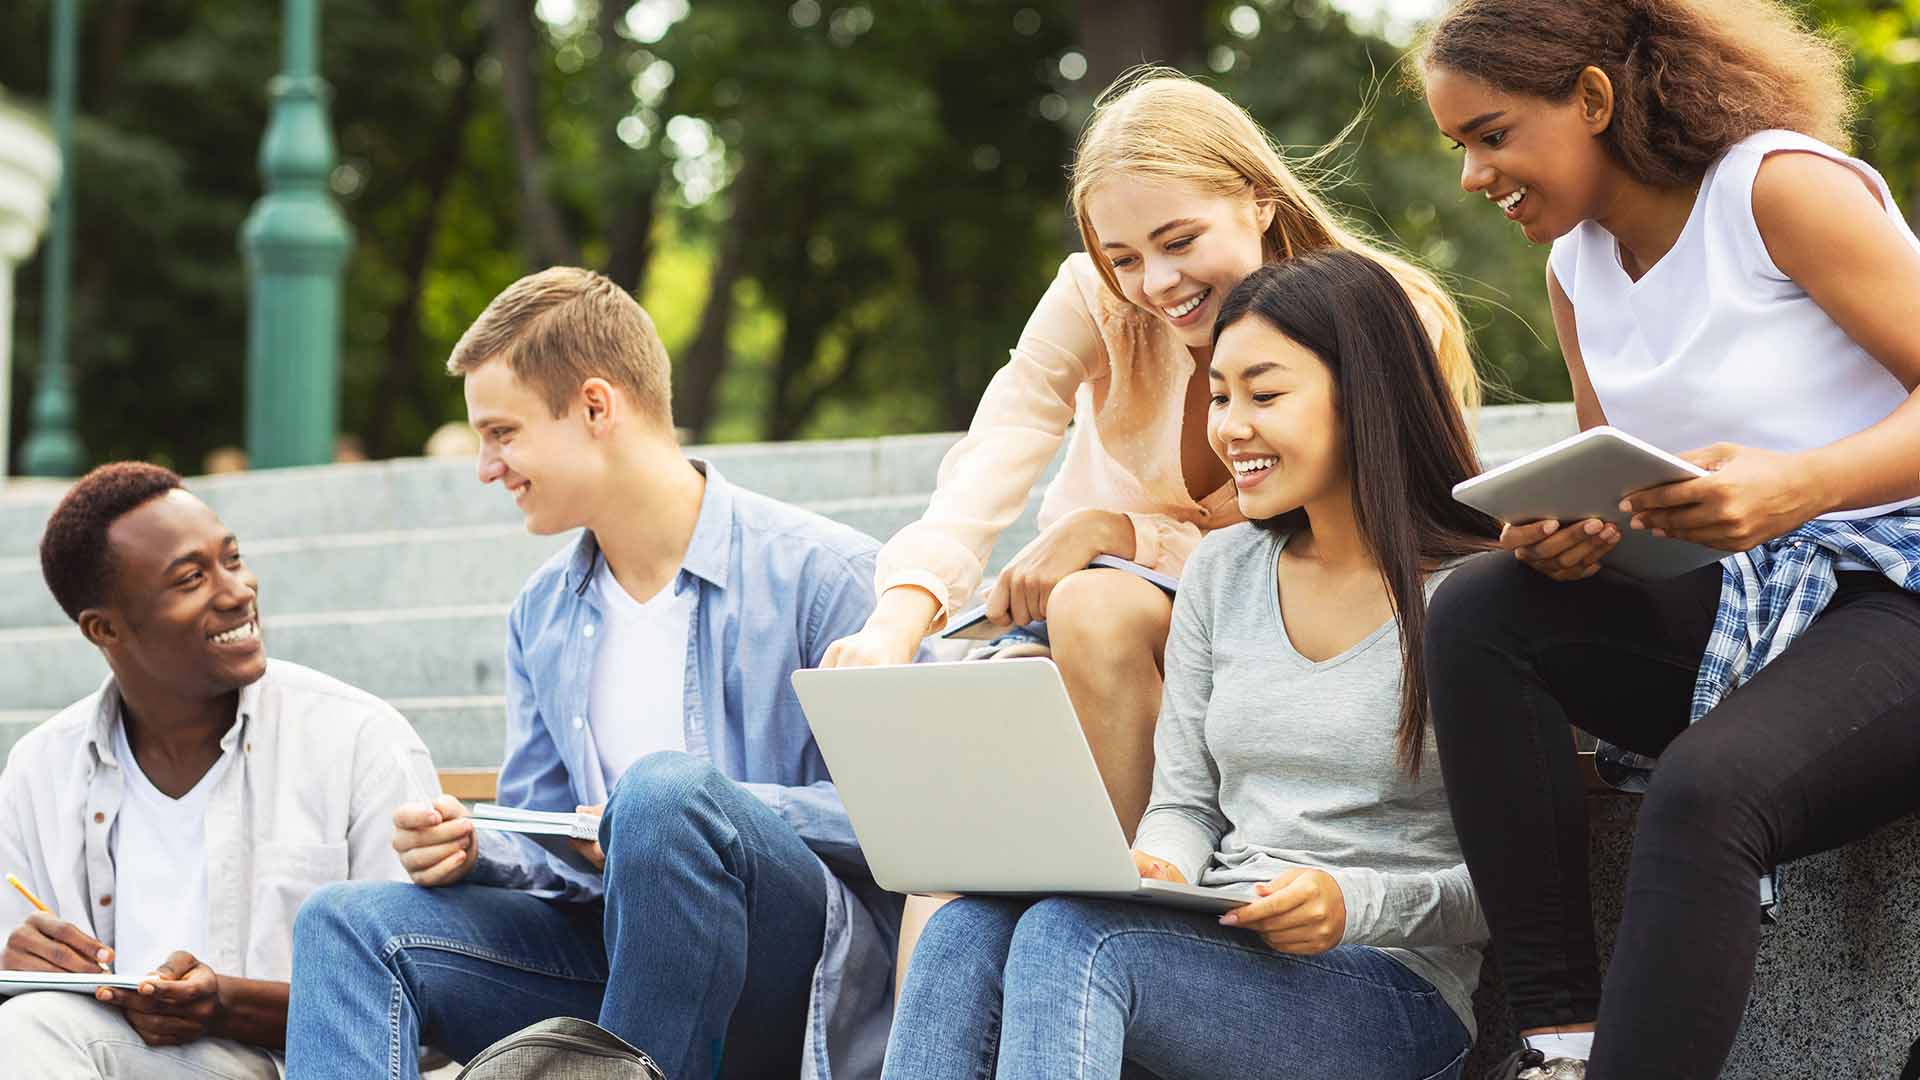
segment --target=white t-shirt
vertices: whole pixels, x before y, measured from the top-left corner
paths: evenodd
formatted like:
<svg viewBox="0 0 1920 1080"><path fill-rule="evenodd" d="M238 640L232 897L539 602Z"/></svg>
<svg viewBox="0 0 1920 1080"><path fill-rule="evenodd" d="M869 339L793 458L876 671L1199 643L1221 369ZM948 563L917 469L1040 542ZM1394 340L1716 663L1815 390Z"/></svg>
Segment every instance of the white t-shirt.
<svg viewBox="0 0 1920 1080"><path fill-rule="evenodd" d="M1596 397L1609 423L1677 454L1722 441L1790 453L1830 444L1880 422L1909 398L1903 385L1772 261L1752 211L1752 191L1758 171L1769 154L1808 152L1851 167L1878 192L1893 230L1909 245L1920 247L1881 176L1866 164L1803 134L1764 130L1730 147L1706 172L1687 223L1671 249L1636 281L1622 267L1617 239L1590 220L1553 243L1552 272L1574 307L1579 346ZM1905 501L1825 515L1833 520L1873 517L1909 504Z"/></svg>
<svg viewBox="0 0 1920 1080"><path fill-rule="evenodd" d="M210 796L232 756L224 752L192 790L176 800L157 789L142 771L132 751L122 723L115 725L114 748L123 779L123 798L110 843L117 882L114 967L119 974L142 975L153 970L176 950L184 950L203 960L208 954L208 880L206 850L206 816Z"/></svg>
<svg viewBox="0 0 1920 1080"><path fill-rule="evenodd" d="M611 790L628 767L645 755L662 750L685 750L684 690L693 589L676 591L678 579L644 602L634 599L616 580L608 564L602 559L593 579L604 624L598 627L590 685L589 718L607 789Z"/></svg>

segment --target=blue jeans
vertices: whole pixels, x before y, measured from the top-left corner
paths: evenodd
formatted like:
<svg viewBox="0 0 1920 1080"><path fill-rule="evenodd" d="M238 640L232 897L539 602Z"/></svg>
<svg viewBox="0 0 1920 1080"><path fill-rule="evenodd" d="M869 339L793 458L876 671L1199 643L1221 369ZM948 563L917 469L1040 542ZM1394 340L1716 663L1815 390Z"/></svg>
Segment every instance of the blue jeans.
<svg viewBox="0 0 1920 1080"><path fill-rule="evenodd" d="M470 885L433 889L391 883L345 883L320 889L298 914L287 1052L289 1079L417 1077L416 1047L425 1043L463 1060L527 1025L561 1014L594 1020L651 1055L674 1080L794 1074L798 1072L812 976L821 952L827 901L825 871L819 859L772 810L710 766L675 752L645 757L621 777L606 807L599 838L607 857L604 902L556 904L516 891Z"/></svg>
<svg viewBox="0 0 1920 1080"><path fill-rule="evenodd" d="M932 918L915 948L889 1044L884 1077L929 1080L1116 1078L1145 1070L1165 1080L1230 1076L1286 1078L1363 1077L1416 1079L1458 1077L1471 1038L1433 986L1378 949L1348 945L1313 957L1272 952L1253 933L1221 927L1212 916L1123 902L1062 898L1028 901L969 898L946 905Z"/></svg>

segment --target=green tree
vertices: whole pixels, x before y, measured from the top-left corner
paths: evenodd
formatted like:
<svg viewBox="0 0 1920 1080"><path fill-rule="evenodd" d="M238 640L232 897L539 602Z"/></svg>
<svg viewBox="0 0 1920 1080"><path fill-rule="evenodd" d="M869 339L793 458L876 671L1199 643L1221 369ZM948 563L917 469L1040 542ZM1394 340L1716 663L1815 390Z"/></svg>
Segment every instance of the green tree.
<svg viewBox="0 0 1920 1080"><path fill-rule="evenodd" d="M1272 2L1219 4L1209 25L1209 66L1218 72L1221 89L1245 105L1284 144L1297 148L1294 161L1370 233L1403 249L1439 274L1459 297L1491 400L1565 400L1571 391L1555 345L1543 286L1546 249L1532 247L1482 197L1465 195L1459 186L1459 162L1436 130L1422 100L1399 87L1402 49L1355 30L1328 2ZM1314 155L1347 134L1325 158Z"/></svg>
<svg viewBox="0 0 1920 1080"><path fill-rule="evenodd" d="M346 283L342 419L375 456L414 453L434 426L462 415L459 386L442 372L446 352L493 293L527 270L561 260L598 267L644 298L676 359L676 413L703 438L727 439L865 434L962 426L1064 254L1078 243L1063 201L1072 138L1096 90L1137 61L1171 62L1210 80L1249 108L1332 198L1368 229L1440 270L1460 295L1495 397L1554 400L1568 393L1541 286L1545 249L1529 247L1484 201L1459 192L1457 163L1417 98L1397 89L1401 49L1357 29L1324 0L331 0L321 53L341 159L332 183L356 235ZM245 290L236 232L261 188L255 164L277 52L279 5L252 0L91 0L82 30L82 90L75 153L77 250L72 339L83 439L96 458L144 456L196 469L209 448L242 442ZM1920 0L1817 0L1812 10L1851 43L1865 100L1857 143L1911 211L1920 195ZM28 101L45 93L49 0L0 5L0 83ZM21 438L36 360L39 272L31 263L19 276L14 430ZM1329 157L1313 151L1347 131Z"/></svg>
<svg viewBox="0 0 1920 1080"><path fill-rule="evenodd" d="M1811 6L1814 13L1853 48L1855 81L1862 92L1862 107L1856 129L1856 152L1880 170L1911 221L1920 208L1920 122L1920 14L1920 0L1819 0Z"/></svg>

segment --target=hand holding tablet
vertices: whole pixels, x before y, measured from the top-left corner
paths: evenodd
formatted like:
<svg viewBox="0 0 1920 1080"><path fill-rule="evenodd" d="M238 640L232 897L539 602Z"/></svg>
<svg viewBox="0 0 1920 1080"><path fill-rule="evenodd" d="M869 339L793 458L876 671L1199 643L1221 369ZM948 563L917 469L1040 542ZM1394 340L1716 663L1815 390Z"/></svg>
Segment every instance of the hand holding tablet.
<svg viewBox="0 0 1920 1080"><path fill-rule="evenodd" d="M1579 581L1594 576L1602 567L1602 561L1618 543L1622 534L1612 523L1591 519L1567 523L1549 519L1517 525L1503 523L1498 541L1500 549L1511 553L1524 564L1555 581Z"/></svg>
<svg viewBox="0 0 1920 1080"><path fill-rule="evenodd" d="M1529 559L1540 570L1563 580L1591 576L1590 558L1597 555L1600 564L1645 581L1673 577L1719 561L1727 552L1630 528L1632 513L1622 509L1622 500L1635 493L1709 475L1707 470L1613 428L1600 425L1454 486L1454 498L1511 525L1502 538L1505 546L1550 545L1553 561ZM1560 543L1545 545L1546 538L1559 533ZM1568 544L1565 530L1580 530ZM1558 523L1553 528L1535 523Z"/></svg>
<svg viewBox="0 0 1920 1080"><path fill-rule="evenodd" d="M1729 552L1745 551L1786 534L1815 519L1830 514L1841 519L1870 517L1902 509L1908 504L1905 500L1876 507L1841 508L1836 502L1833 481L1823 476L1808 454L1719 443L1684 454L1686 460L1707 470L1704 478L1635 492L1622 506L1632 514L1632 526L1658 537L1669 537Z"/></svg>

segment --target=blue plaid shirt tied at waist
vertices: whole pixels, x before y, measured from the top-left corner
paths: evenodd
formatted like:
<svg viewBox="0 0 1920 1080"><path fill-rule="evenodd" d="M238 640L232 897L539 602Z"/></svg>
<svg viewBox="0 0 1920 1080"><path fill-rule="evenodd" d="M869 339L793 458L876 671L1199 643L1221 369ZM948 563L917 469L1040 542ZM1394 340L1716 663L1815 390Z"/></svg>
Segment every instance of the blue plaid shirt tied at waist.
<svg viewBox="0 0 1920 1080"><path fill-rule="evenodd" d="M1874 568L1907 591L1920 592L1920 506L1860 520L1815 520L1777 539L1723 560L1722 594L1693 694L1689 722L1696 722L1767 664L1787 650L1825 609L1837 590L1836 563L1843 562Z"/></svg>
<svg viewBox="0 0 1920 1080"><path fill-rule="evenodd" d="M1697 722L1797 640L1824 610L1838 589L1837 566L1842 563L1872 567L1909 592L1920 592L1920 505L1872 518L1812 521L1781 537L1721 560L1723 583L1714 622L1697 676L1690 711L1690 723ZM1601 742L1596 750L1596 771L1617 789L1640 792L1647 789L1655 759ZM1778 901L1778 870L1761 883L1763 912L1771 919Z"/></svg>

